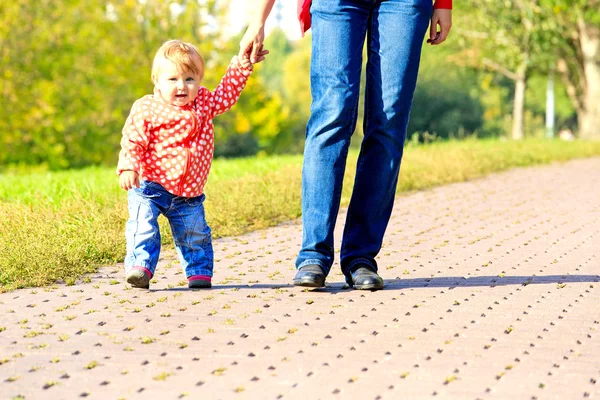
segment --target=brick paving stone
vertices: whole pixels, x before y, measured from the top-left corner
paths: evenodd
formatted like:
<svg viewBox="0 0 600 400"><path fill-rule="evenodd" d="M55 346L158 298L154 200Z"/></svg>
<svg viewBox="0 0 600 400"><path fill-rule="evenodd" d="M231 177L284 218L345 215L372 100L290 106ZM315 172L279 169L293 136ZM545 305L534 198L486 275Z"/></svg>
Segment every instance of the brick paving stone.
<svg viewBox="0 0 600 400"><path fill-rule="evenodd" d="M123 264L106 267L76 285L17 290L0 295L0 398L102 399L195 398L226 399L444 398L453 399L571 399L600 397L600 157L510 171L398 197L378 262L387 289L373 293L348 289L336 262L324 288L309 290L292 286L295 257L302 237L299 220L238 237L215 240L216 262L213 289L189 291L174 251L164 251L149 291L130 288L124 281ZM342 209L335 234L339 241L346 213Z"/></svg>

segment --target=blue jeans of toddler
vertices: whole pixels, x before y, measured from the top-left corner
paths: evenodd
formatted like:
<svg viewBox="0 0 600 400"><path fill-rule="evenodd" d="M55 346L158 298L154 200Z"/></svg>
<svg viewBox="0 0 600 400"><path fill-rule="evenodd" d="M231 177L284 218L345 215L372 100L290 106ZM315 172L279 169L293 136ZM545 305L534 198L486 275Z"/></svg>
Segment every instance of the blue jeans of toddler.
<svg viewBox="0 0 600 400"><path fill-rule="evenodd" d="M158 262L161 245L161 236L158 223L158 217L162 214L168 219L178 255L187 278L197 275L212 276L214 259L211 234L211 230L206 221L203 203L206 195L189 198L173 195L157 183L148 181L140 181L140 187L129 190L128 197L129 220L126 225L127 253L125 260L126 274L133 268L143 268L154 274Z"/></svg>

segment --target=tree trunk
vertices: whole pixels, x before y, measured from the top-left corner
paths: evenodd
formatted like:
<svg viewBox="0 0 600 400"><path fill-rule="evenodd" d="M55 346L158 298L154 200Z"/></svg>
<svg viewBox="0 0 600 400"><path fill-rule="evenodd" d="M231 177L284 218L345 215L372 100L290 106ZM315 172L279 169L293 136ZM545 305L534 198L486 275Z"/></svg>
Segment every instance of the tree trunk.
<svg viewBox="0 0 600 400"><path fill-rule="evenodd" d="M524 60L518 69L515 78L515 86L513 110L512 133L512 140L522 140L524 136L524 115L525 101L527 66L527 57L524 57Z"/></svg>
<svg viewBox="0 0 600 400"><path fill-rule="evenodd" d="M585 139L589 139L600 140L600 29L590 24L586 24L582 17L579 17L578 23L580 42L583 58L583 72L585 81L582 106L578 112L579 134L580 138Z"/></svg>

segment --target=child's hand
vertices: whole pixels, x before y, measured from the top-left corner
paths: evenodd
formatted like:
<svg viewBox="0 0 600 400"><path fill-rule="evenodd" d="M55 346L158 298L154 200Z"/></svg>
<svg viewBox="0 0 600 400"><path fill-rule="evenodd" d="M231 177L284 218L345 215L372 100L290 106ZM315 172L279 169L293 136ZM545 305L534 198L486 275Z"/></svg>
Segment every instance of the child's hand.
<svg viewBox="0 0 600 400"><path fill-rule="evenodd" d="M231 63L249 71L253 71L253 65L263 61L268 53L269 55L269 51L261 49L256 56L256 62L252 63L248 55L244 54L241 58L238 56L234 56Z"/></svg>
<svg viewBox="0 0 600 400"><path fill-rule="evenodd" d="M128 190L134 188L139 188L139 176L137 172L127 170L129 171L123 171L120 175L119 182L121 189Z"/></svg>
<svg viewBox="0 0 600 400"><path fill-rule="evenodd" d="M263 49L261 47L260 51L258 51L255 62L252 64L256 64L261 62L266 59L265 58L266 55L269 54L269 50Z"/></svg>
<svg viewBox="0 0 600 400"><path fill-rule="evenodd" d="M249 71L253 71L253 66L249 58L245 55L241 58L237 57L239 56L234 56L232 60L233 65L237 65L240 67Z"/></svg>

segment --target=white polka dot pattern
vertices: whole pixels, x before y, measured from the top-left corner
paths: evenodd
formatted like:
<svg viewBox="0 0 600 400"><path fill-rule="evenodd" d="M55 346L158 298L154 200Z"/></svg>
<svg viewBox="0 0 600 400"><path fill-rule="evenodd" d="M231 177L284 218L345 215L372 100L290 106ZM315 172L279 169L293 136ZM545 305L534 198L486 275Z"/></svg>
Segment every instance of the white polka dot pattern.
<svg viewBox="0 0 600 400"><path fill-rule="evenodd" d="M237 101L251 72L239 67L230 65L224 77L214 91L201 87L195 100L183 107L167 104L157 96L149 95L143 97L135 102L123 128L117 173L128 170L137 171L142 179L159 183L169 192L178 196L195 197L202 194L211 167L214 149L214 126L212 120L215 116L227 112Z"/></svg>

